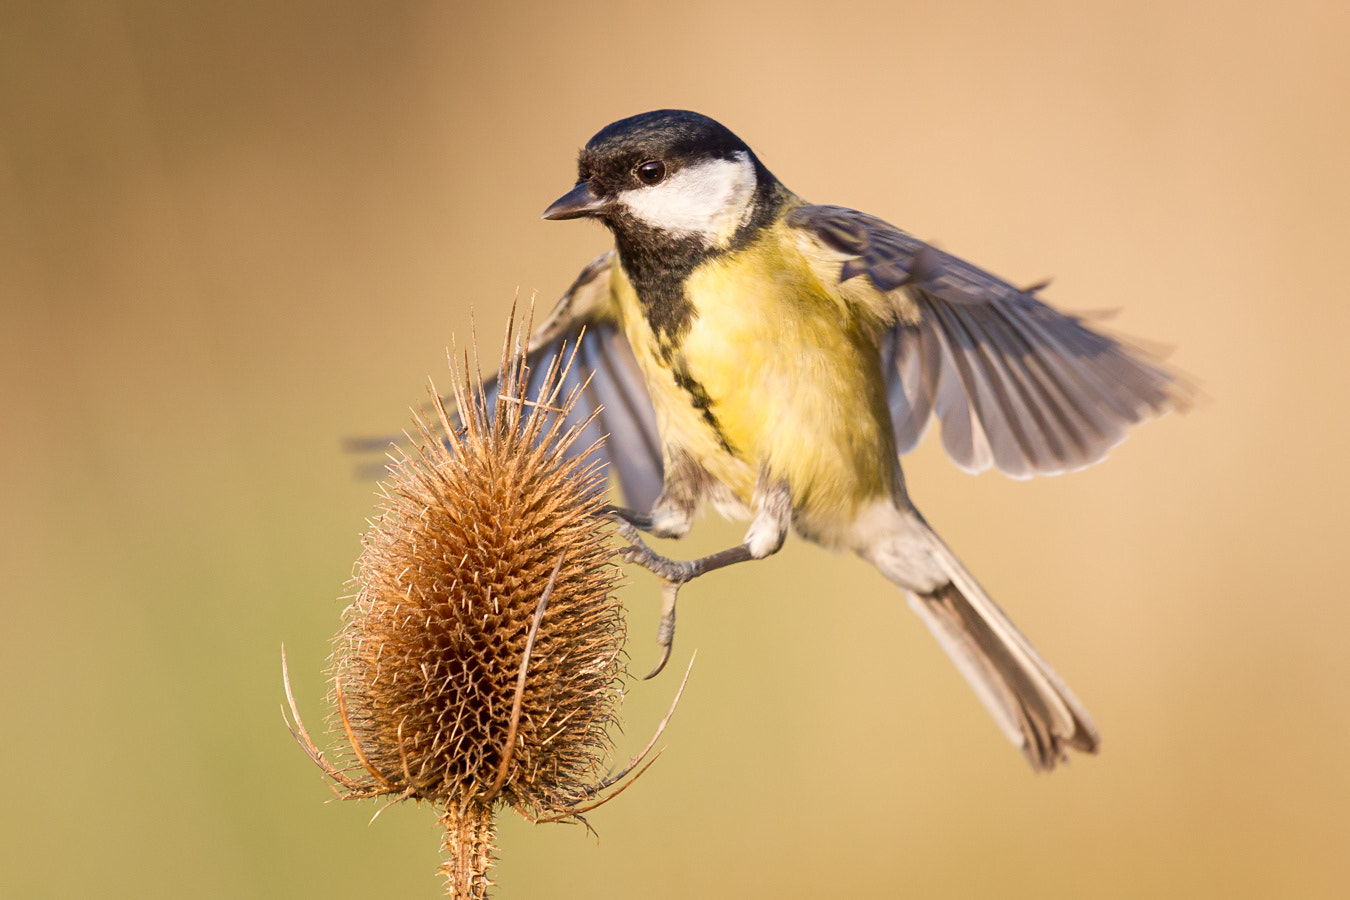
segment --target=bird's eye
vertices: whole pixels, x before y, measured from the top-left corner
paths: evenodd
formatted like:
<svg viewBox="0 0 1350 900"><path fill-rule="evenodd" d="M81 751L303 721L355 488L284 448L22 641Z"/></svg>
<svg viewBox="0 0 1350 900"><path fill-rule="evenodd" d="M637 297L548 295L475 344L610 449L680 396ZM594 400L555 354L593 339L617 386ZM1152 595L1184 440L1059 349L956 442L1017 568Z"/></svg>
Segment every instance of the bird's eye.
<svg viewBox="0 0 1350 900"><path fill-rule="evenodd" d="M666 167L663 161L656 160L643 163L635 169L638 179L648 186L655 185L661 182L666 174Z"/></svg>

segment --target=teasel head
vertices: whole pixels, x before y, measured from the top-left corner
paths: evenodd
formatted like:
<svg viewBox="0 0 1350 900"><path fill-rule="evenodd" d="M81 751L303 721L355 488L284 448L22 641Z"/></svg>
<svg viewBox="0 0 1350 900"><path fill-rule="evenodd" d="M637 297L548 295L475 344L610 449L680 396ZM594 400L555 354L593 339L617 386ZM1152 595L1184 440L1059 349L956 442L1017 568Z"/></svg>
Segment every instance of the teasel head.
<svg viewBox="0 0 1350 900"><path fill-rule="evenodd" d="M493 854L494 809L509 805L533 822L575 819L631 782L620 783L652 746L614 776L604 777L625 669L623 612L613 593L618 574L605 508L604 475L575 442L587 422L566 426L577 395L562 396L562 354L549 365L543 389L529 402L528 346L508 328L495 403L489 403L481 379L455 378L453 415L433 390L432 410L416 417L411 449L398 451L381 486L379 513L369 526L353 580L354 593L334 642L331 670L332 729L346 746L328 759L308 737L286 684L297 738L345 798L384 797L432 802L440 806L449 896L486 897Z"/></svg>

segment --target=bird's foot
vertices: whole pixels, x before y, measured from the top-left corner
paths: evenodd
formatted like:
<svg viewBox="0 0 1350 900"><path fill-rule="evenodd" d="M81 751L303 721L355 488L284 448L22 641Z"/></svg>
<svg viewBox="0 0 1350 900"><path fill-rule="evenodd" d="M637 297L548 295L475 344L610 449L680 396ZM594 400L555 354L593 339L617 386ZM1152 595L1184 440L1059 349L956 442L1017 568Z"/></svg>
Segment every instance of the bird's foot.
<svg viewBox="0 0 1350 900"><path fill-rule="evenodd" d="M680 561L671 559L657 553L646 544L636 527L625 518L615 514L616 530L620 536L629 542L629 546L620 550L620 557L626 562L641 566L669 584L682 585L702 573L701 560Z"/></svg>
<svg viewBox="0 0 1350 900"><path fill-rule="evenodd" d="M664 582L663 593L662 617L658 632L658 641L662 648L662 655L655 669L646 678L652 678L662 670L670 655L674 634L676 600L680 587L697 577L710 571L753 559L754 555L749 547L743 544L700 558L684 561L672 560L657 553L645 543L634 524L618 510L611 508L610 514L616 523L616 531L630 544L620 551L620 557L626 562L637 564L650 571Z"/></svg>
<svg viewBox="0 0 1350 900"><path fill-rule="evenodd" d="M616 531L628 542L628 546L621 550L619 556L626 562L641 566L651 572L663 581L662 600L662 613L657 636L660 652L657 664L645 678L650 679L660 673L670 658L674 640L676 603L680 587L698 574L696 561L676 561L658 554L645 543L634 524L617 509L611 508L611 515L616 523Z"/></svg>

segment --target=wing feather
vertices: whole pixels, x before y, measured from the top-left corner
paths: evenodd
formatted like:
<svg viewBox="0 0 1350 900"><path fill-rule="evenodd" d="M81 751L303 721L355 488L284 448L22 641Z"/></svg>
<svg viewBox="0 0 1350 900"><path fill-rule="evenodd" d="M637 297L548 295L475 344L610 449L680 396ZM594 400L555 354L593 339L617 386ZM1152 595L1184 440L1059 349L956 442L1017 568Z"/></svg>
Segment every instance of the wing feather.
<svg viewBox="0 0 1350 900"><path fill-rule="evenodd" d="M579 454L603 440L592 452L594 460L606 465L618 480L626 505L642 513L650 509L662 490L663 467L654 409L637 362L617 319L610 287L613 251L602 255L587 266L531 338L527 362L531 371L527 399L539 402L542 384L549 367L559 360L565 369L561 395L577 390L579 396L565 424L578 426L594 414L592 421L572 445ZM497 375L485 382L485 400L490 406L496 402L498 391Z"/></svg>
<svg viewBox="0 0 1350 900"><path fill-rule="evenodd" d="M529 340L526 401L551 406L575 390L578 398L565 424L576 427L595 416L569 448L573 454L593 453L593 461L606 465L616 477L627 505L641 513L649 510L662 490L663 474L661 447L653 406L635 357L619 324L610 287L612 251L597 258L586 267ZM483 380L482 393L474 400L492 411L501 394L500 372ZM565 373L555 396L542 396L549 370L557 364ZM388 449L390 439L349 441L349 447L359 452Z"/></svg>
<svg viewBox="0 0 1350 900"><path fill-rule="evenodd" d="M575 368L588 373L589 380L586 387L587 405L600 410L595 424L605 435L604 453L622 488L625 502L630 508L644 512L650 509L661 492L663 480L662 458L654 411L635 358L624 336L613 325L591 326L581 338Z"/></svg>
<svg viewBox="0 0 1350 900"><path fill-rule="evenodd" d="M882 371L896 373L887 386L898 451L903 455L914 449L922 438L931 420L940 387L943 362L940 338L933 327L890 329L882 338Z"/></svg>
<svg viewBox="0 0 1350 900"><path fill-rule="evenodd" d="M1018 478L1076 470L1095 463L1124 438L1130 426L1188 404L1192 388L1145 351L1121 339L1090 329L1077 317L1060 313L1026 291L934 248L875 217L842 207L803 206L790 213L786 222L808 238L812 262L829 270L817 273L871 310L887 327L880 347L898 450L906 453L918 443L932 417L941 421L943 446L955 463L972 472L992 467Z"/></svg>

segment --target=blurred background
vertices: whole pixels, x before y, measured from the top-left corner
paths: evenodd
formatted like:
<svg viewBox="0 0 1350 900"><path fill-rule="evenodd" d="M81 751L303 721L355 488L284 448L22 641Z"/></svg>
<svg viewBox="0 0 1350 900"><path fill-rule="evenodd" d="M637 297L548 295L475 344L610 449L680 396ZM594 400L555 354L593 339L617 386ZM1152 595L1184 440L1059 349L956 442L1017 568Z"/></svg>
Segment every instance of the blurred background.
<svg viewBox="0 0 1350 900"><path fill-rule="evenodd" d="M898 593L861 562L792 540L778 558L712 576L684 592L673 675L630 686L621 756L645 743L694 648L699 660L656 767L584 829L502 818L497 897L1343 897L1350 872L1350 608L1344 593L1349 300L1343 268L1350 237L1350 7L1343 3L969 2L456 4L430 1L375 4L101 2L0 4L0 479L0 763L7 780L0 822L0 894L6 897L440 897L433 810L336 803L281 723L280 647L285 641L302 713L322 730L325 658L374 494L340 448L343 437L400 431L472 321L492 354L516 290L548 306L607 240L598 225L541 222L539 212L573 183L575 150L610 120L665 105L698 109L731 126L800 195L869 211L1021 284L1053 276L1046 298L1065 309L1123 309L1112 328L1177 348L1171 360L1203 382L1207 403L1139 430L1106 464L1080 474L1026 483L957 472L932 435L907 463L915 500L1091 709L1105 738L1102 755L1038 778L1002 737ZM626 588L634 671L654 661L657 585L636 573ZM677 551L690 556L739 540L740 528L708 518Z"/></svg>

